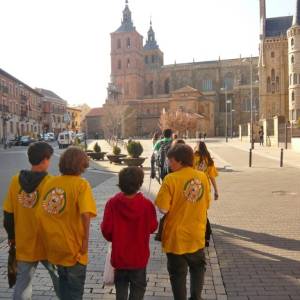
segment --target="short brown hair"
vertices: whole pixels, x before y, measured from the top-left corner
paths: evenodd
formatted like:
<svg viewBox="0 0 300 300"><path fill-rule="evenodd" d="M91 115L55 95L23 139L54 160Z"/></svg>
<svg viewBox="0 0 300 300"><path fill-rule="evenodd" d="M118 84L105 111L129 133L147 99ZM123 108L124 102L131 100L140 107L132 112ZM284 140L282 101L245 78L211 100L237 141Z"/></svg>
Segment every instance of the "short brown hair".
<svg viewBox="0 0 300 300"><path fill-rule="evenodd" d="M194 155L193 150L190 146L183 144L177 144L169 149L167 156L170 160L170 158L174 158L177 162L179 162L184 166L188 166L193 167Z"/></svg>
<svg viewBox="0 0 300 300"><path fill-rule="evenodd" d="M89 166L89 161L88 157L84 151L77 147L69 147L68 149L64 151L60 158L59 165L59 169L62 175L77 175L77 176L83 173Z"/></svg>
<svg viewBox="0 0 300 300"><path fill-rule="evenodd" d="M52 146L45 142L37 142L30 144L30 145L27 152L28 158L29 161L31 165L36 166L40 164L44 159L50 159L53 154L54 150L53 150Z"/></svg>
<svg viewBox="0 0 300 300"><path fill-rule="evenodd" d="M118 185L121 191L126 195L132 195L138 192L141 187L143 184L144 177L144 173L142 169L139 167L129 167L121 170L119 174L119 181Z"/></svg>

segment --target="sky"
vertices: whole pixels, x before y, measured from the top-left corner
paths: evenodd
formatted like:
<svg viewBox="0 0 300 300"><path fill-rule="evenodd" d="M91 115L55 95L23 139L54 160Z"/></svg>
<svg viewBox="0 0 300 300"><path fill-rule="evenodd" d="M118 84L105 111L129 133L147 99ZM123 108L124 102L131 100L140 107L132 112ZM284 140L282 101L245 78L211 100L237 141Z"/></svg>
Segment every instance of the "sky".
<svg viewBox="0 0 300 300"><path fill-rule="evenodd" d="M100 106L106 101L106 90L110 77L110 33L114 31L120 26L122 14L125 4L124 0L0 0L1 15L0 20L1 35L0 42L0 67L32 87L38 87L52 90L71 104L77 104L86 103L92 107ZM158 43L165 56L165 63L168 64L197 61L216 60L219 56L224 59L242 56L258 55L259 31L259 0L183 0L128 0L136 30L146 38L151 15ZM283 16L293 14L295 0L267 0L267 17Z"/></svg>

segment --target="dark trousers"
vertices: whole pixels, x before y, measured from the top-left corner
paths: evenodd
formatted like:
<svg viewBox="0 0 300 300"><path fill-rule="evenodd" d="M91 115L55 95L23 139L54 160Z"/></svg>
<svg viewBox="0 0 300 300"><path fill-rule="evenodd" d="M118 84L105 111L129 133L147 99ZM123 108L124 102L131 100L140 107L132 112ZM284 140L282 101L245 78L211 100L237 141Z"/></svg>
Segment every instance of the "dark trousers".
<svg viewBox="0 0 300 300"><path fill-rule="evenodd" d="M146 269L140 269L136 270L115 270L115 276L116 298L118 300L140 300L144 299L144 296L146 289L147 284L146 279ZM128 289L130 290L129 297L128 296Z"/></svg>
<svg viewBox="0 0 300 300"><path fill-rule="evenodd" d="M211 225L209 219L207 219L206 229L205 236L206 243L206 247L209 247L211 236L212 232Z"/></svg>
<svg viewBox="0 0 300 300"><path fill-rule="evenodd" d="M59 282L59 284L61 300L81 300L83 296L84 291L84 287L86 276L86 266L78 263L76 265L69 267L58 266Z"/></svg>
<svg viewBox="0 0 300 300"><path fill-rule="evenodd" d="M205 255L204 248L194 253L190 254L177 255L169 253L167 254L168 262L168 270L170 278L174 299L175 300L187 300L186 279L189 267L190 277L190 288L191 300L200 300L204 282L205 271L206 269Z"/></svg>

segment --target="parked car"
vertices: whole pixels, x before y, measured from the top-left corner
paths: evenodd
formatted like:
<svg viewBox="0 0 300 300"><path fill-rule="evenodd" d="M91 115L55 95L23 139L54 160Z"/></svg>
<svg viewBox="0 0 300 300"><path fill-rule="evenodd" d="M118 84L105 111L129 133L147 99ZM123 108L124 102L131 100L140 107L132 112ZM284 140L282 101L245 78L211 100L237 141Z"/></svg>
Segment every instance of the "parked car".
<svg viewBox="0 0 300 300"><path fill-rule="evenodd" d="M61 132L58 136L57 142L60 149L65 148L66 148L71 145L75 144L75 140L76 136L74 132L72 131L64 131L66 132Z"/></svg>
<svg viewBox="0 0 300 300"><path fill-rule="evenodd" d="M30 137L31 136L22 136L20 139L20 145L23 146L27 146L34 142L36 142L36 140L35 139Z"/></svg>
<svg viewBox="0 0 300 300"><path fill-rule="evenodd" d="M48 141L55 141L55 134L53 132L49 132L47 133Z"/></svg>

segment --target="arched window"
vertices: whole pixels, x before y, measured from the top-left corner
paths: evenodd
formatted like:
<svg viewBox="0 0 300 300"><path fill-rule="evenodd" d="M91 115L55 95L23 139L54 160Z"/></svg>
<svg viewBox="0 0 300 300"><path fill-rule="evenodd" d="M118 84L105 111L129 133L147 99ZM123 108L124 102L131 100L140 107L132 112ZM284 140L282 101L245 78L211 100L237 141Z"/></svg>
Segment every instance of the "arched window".
<svg viewBox="0 0 300 300"><path fill-rule="evenodd" d="M275 71L273 68L271 71L271 80L274 81L275 81Z"/></svg>
<svg viewBox="0 0 300 300"><path fill-rule="evenodd" d="M117 48L120 49L121 47L121 39L118 39L117 42Z"/></svg>
<svg viewBox="0 0 300 300"><path fill-rule="evenodd" d="M169 94L170 90L170 83L169 79L166 79L164 84L164 88L165 94Z"/></svg>
<svg viewBox="0 0 300 300"><path fill-rule="evenodd" d="M152 80L149 84L149 95L153 95L154 93L154 84Z"/></svg>
<svg viewBox="0 0 300 300"><path fill-rule="evenodd" d="M130 48L131 46L131 42L130 38L127 38L127 41L126 45L127 43L127 48Z"/></svg>
<svg viewBox="0 0 300 300"><path fill-rule="evenodd" d="M291 57L291 63L294 64L295 60L293 54Z"/></svg>
<svg viewBox="0 0 300 300"><path fill-rule="evenodd" d="M122 68L122 63L120 59L118 62L118 69L121 70Z"/></svg>
<svg viewBox="0 0 300 300"><path fill-rule="evenodd" d="M294 44L294 39L292 37L291 41L291 45L293 48Z"/></svg>
<svg viewBox="0 0 300 300"><path fill-rule="evenodd" d="M294 73L293 78L293 84L296 85L297 83L297 75L298 74Z"/></svg>
<svg viewBox="0 0 300 300"><path fill-rule="evenodd" d="M277 76L276 79L276 92L279 92L280 90L280 83L279 76Z"/></svg>
<svg viewBox="0 0 300 300"><path fill-rule="evenodd" d="M228 89L226 90L232 90L234 85L234 74L232 73L228 73L225 75L224 82L224 87Z"/></svg>
<svg viewBox="0 0 300 300"><path fill-rule="evenodd" d="M130 59L128 59L127 62L127 68L131 67L130 66Z"/></svg>
<svg viewBox="0 0 300 300"><path fill-rule="evenodd" d="M271 58L275 58L275 52L272 51L271 54Z"/></svg>
<svg viewBox="0 0 300 300"><path fill-rule="evenodd" d="M271 80L269 76L267 79L267 92L270 93L271 91Z"/></svg>
<svg viewBox="0 0 300 300"><path fill-rule="evenodd" d="M148 64L148 56L145 56L145 64Z"/></svg>

